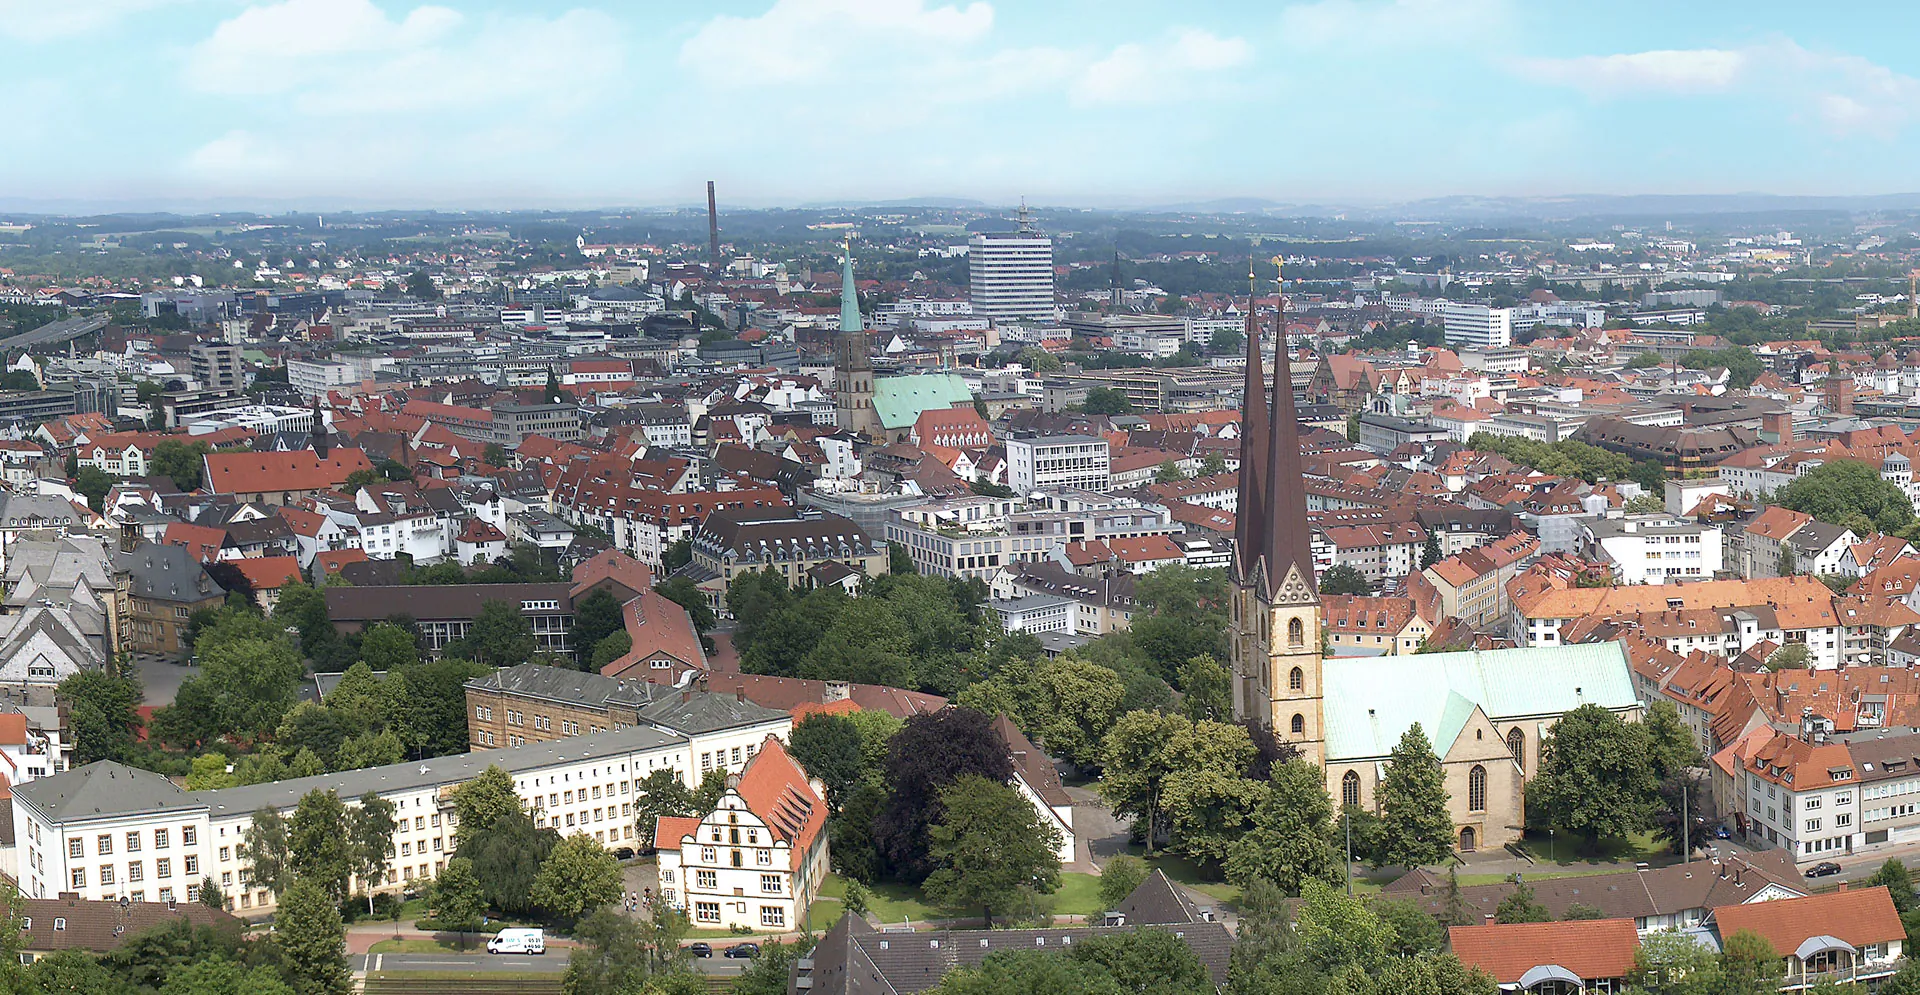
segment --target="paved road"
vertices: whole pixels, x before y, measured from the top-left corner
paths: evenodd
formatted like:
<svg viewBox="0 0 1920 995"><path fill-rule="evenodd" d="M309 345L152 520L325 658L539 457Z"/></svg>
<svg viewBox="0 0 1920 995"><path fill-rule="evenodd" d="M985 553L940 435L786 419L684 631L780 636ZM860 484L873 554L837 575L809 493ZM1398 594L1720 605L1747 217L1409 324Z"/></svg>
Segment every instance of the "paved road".
<svg viewBox="0 0 1920 995"><path fill-rule="evenodd" d="M419 953L415 954L377 954L355 955L350 958L350 969L355 972L380 971L408 971L431 972L453 970L470 970L489 973L559 973L566 969L568 957L565 949L550 949L547 954L538 956L517 956L477 954L472 955Z"/></svg>
<svg viewBox="0 0 1920 995"><path fill-rule="evenodd" d="M65 341L98 331L106 327L109 321L108 316L97 316L69 318L44 325L30 331L7 338L5 342L9 349Z"/></svg>

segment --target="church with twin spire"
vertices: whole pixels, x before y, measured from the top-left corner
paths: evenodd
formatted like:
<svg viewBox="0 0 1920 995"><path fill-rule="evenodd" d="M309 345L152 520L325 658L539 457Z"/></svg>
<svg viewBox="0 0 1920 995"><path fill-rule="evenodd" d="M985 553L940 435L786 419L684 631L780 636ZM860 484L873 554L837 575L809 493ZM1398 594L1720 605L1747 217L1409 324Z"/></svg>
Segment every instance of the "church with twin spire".
<svg viewBox="0 0 1920 995"><path fill-rule="evenodd" d="M1441 761L1456 848L1465 852L1517 841L1524 825L1524 786L1539 764L1541 742L1561 715L1584 704L1597 704L1631 720L1641 715L1626 653L1619 643L1393 656L1326 656L1322 615L1310 547L1310 530L1289 357L1282 334L1272 353L1272 385L1267 380L1251 299L1246 324L1246 359L1230 621L1234 718L1260 726L1323 770L1333 805L1377 809L1375 793L1401 735L1418 723Z"/></svg>

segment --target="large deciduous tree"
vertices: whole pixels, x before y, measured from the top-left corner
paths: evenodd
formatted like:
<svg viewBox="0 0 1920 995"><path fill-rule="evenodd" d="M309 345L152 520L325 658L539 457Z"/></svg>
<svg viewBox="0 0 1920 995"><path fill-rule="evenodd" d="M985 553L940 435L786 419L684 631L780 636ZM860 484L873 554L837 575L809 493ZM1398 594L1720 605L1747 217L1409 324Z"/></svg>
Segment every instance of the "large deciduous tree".
<svg viewBox="0 0 1920 995"><path fill-rule="evenodd" d="M817 777L825 784L830 808L837 812L848 793L860 781L864 768L861 733L854 724L841 715L816 712L794 726L790 735L790 752L811 777Z"/></svg>
<svg viewBox="0 0 1920 995"><path fill-rule="evenodd" d="M1624 836L1649 824L1657 786L1645 730L1637 723L1628 723L1598 704L1587 704L1567 712L1542 744L1540 768L1529 793L1529 804L1552 824L1582 836L1590 847L1602 837Z"/></svg>
<svg viewBox="0 0 1920 995"><path fill-rule="evenodd" d="M997 913L1006 913L1025 895L1050 893L1058 887L1060 834L1053 826L1041 820L1035 808L1005 783L967 774L940 791L941 817L929 827L929 857L935 868L926 879L924 888L931 900L955 912L979 911L990 928Z"/></svg>
<svg viewBox="0 0 1920 995"><path fill-rule="evenodd" d="M875 841L883 857L899 872L913 879L921 879L932 870L928 862L928 827L941 817L940 792L963 776L973 775L1004 784L1012 777L1011 755L985 714L962 706L910 717L890 742L886 774L893 793L874 825Z"/></svg>
<svg viewBox="0 0 1920 995"><path fill-rule="evenodd" d="M281 897L276 914L273 940L285 964L287 978L301 995L345 995L352 990L345 953L345 928L337 906L321 882L297 879Z"/></svg>
<svg viewBox="0 0 1920 995"><path fill-rule="evenodd" d="M1331 801L1325 789L1320 766L1300 758L1273 765L1267 796L1255 811L1253 828L1235 842L1224 865L1228 879L1243 886L1255 878L1269 880L1290 894L1300 894L1306 882L1332 880L1338 863L1332 843L1333 823Z"/></svg>
<svg viewBox="0 0 1920 995"><path fill-rule="evenodd" d="M598 842L583 834L577 833L561 840L552 849L531 886L529 897L535 906L545 910L556 919L571 924L593 910L616 901L620 898L622 878L618 860Z"/></svg>

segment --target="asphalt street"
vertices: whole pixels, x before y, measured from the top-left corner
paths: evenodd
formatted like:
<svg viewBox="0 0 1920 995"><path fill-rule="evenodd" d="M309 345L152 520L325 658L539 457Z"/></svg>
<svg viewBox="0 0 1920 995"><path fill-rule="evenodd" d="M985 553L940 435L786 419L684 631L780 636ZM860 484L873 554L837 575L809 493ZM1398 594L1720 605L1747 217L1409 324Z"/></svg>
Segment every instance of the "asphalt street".
<svg viewBox="0 0 1920 995"><path fill-rule="evenodd" d="M483 953L467 955L427 953L354 955L349 959L352 972L437 972L453 970L467 970L485 973L560 973L566 969L569 952L563 948L550 948L546 954L534 956L487 955ZM690 966L700 974L727 977L742 974L751 962L746 959L723 958L717 948L712 958L690 958Z"/></svg>

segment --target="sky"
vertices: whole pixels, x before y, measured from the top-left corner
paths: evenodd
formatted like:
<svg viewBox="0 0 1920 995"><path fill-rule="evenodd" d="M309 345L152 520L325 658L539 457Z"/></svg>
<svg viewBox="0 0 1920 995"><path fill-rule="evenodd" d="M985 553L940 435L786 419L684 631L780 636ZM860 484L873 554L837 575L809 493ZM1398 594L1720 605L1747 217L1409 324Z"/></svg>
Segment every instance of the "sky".
<svg viewBox="0 0 1920 995"><path fill-rule="evenodd" d="M0 203L13 207L609 207L695 204L715 179L723 201L760 206L935 196L1116 207L1256 196L1284 203L1386 204L1443 195L1538 196L1577 193L1877 194L1919 190L1920 5L1907 3L1517 2L1510 0L1143 1L1139 0L592 0L420 3L398 0L0 0Z"/></svg>

